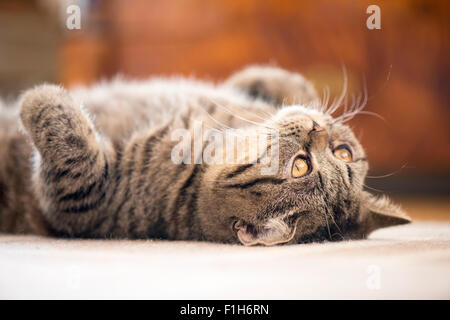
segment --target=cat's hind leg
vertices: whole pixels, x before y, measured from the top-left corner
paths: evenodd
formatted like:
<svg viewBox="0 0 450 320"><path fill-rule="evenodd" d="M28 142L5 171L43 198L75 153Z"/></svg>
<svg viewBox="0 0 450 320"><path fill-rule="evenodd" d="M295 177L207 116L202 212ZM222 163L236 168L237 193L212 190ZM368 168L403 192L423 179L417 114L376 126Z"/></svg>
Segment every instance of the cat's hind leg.
<svg viewBox="0 0 450 320"><path fill-rule="evenodd" d="M297 73L290 72L280 68L267 66L250 66L234 74L225 81L224 85L238 88L254 98L259 98L276 106L298 104L311 104L318 101L318 96L314 87L311 83L301 75Z"/></svg>
<svg viewBox="0 0 450 320"><path fill-rule="evenodd" d="M109 195L111 162L114 157L114 151L110 144L98 136L92 124L65 89L53 85L42 85L25 92L21 102L20 119L36 150L33 176L36 195L45 218L54 230L70 236L90 236L94 228L105 219L105 200Z"/></svg>

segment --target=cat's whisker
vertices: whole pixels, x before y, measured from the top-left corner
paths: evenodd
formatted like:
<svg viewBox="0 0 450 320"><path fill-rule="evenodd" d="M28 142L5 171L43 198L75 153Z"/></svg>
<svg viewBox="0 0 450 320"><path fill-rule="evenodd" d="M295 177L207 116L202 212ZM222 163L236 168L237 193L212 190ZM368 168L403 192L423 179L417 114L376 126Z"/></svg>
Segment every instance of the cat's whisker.
<svg viewBox="0 0 450 320"><path fill-rule="evenodd" d="M332 239L332 238L329 224L327 215L326 210L324 210L324 214L325 218L328 231L328 234L331 241Z"/></svg>
<svg viewBox="0 0 450 320"><path fill-rule="evenodd" d="M378 118L383 121L387 123L387 120L385 118L378 114L374 112L368 111L361 111L357 114L367 115L376 116L374 117Z"/></svg>
<svg viewBox="0 0 450 320"><path fill-rule="evenodd" d="M401 168L395 171L388 174L383 175L379 176L366 176L366 178L374 179L378 179L385 178L392 176L400 172L405 168L406 168L407 164L406 162L405 164L403 164Z"/></svg>
<svg viewBox="0 0 450 320"><path fill-rule="evenodd" d="M225 128L229 130L234 130L237 128L233 128L223 123L216 119L206 110L204 106L201 106L204 111L211 120L212 120L220 126Z"/></svg>
<svg viewBox="0 0 450 320"><path fill-rule="evenodd" d="M348 102L349 98L347 94L344 99L343 106L344 110L343 111L344 113L348 110L349 106ZM351 96L353 99L354 94L352 94Z"/></svg>
<svg viewBox="0 0 450 320"><path fill-rule="evenodd" d="M371 114L371 112L367 111L363 111L363 108L366 106L367 102L367 88L364 84L364 89L363 93L359 93L354 104L352 102L352 105L349 111L344 113L340 116L336 118L335 119L333 123L344 123L352 119L357 115L362 114Z"/></svg>
<svg viewBox="0 0 450 320"><path fill-rule="evenodd" d="M383 190L375 189L377 188L370 187L365 184L363 184L363 186L371 190L378 192L385 192Z"/></svg>
<svg viewBox="0 0 450 320"><path fill-rule="evenodd" d="M387 72L386 78L382 84L377 88L375 93L368 97L368 100L371 100L377 96L386 89L387 86L390 79L391 74L393 65L391 63Z"/></svg>
<svg viewBox="0 0 450 320"><path fill-rule="evenodd" d="M350 109L351 111L355 103L355 97L353 93L351 95L351 104L349 107L348 103L348 99L347 96L345 100L343 114L346 114Z"/></svg>
<svg viewBox="0 0 450 320"><path fill-rule="evenodd" d="M225 134L229 135L227 134L233 135L237 137L242 137L247 135L243 134L242 133L241 129L237 129L233 128L227 130L226 132L220 129L215 128L206 124L202 124L208 129L217 132L223 135ZM274 137L268 133L260 132L255 136L261 136L270 137Z"/></svg>
<svg viewBox="0 0 450 320"><path fill-rule="evenodd" d="M340 236L343 237L342 234L342 232L340 228L336 222L332 214L329 214L331 219L332 219L332 221L338 230L339 232L338 234L342 235Z"/></svg>
<svg viewBox="0 0 450 320"><path fill-rule="evenodd" d="M261 112L266 114L268 116L267 119L268 120L274 117L276 115L274 114L273 114L267 110L262 109L258 110L261 111Z"/></svg>
<svg viewBox="0 0 450 320"><path fill-rule="evenodd" d="M374 116L387 123L386 119L384 118L380 115L374 112L368 111L359 111L352 114L351 114L341 119L339 119L339 122L343 123L347 122L351 120L357 115L369 115Z"/></svg>
<svg viewBox="0 0 450 320"><path fill-rule="evenodd" d="M358 92L358 94L355 98L355 96L353 93L352 96L354 99L352 102L352 104L350 110L354 112L355 111L359 108L357 107L360 106L362 97L360 92L359 94Z"/></svg>
<svg viewBox="0 0 450 320"><path fill-rule="evenodd" d="M268 115L268 117L264 118L260 116L254 112L251 112L249 109L243 108L240 110L248 114L250 114L255 117L263 121L264 122L271 121L271 119L273 116L273 115L268 113L261 109L260 111L262 111ZM228 109L232 114L232 111L227 108L227 107L222 104L219 104L219 106ZM251 120L244 118L249 121ZM234 113L233 114L234 116Z"/></svg>
<svg viewBox="0 0 450 320"><path fill-rule="evenodd" d="M204 123L203 126L204 126L209 130L222 134L224 134L224 131L220 129L216 128L215 128Z"/></svg>
<svg viewBox="0 0 450 320"><path fill-rule="evenodd" d="M364 78L363 83L363 92L358 94L358 99L355 105L355 106L354 110L360 112L358 111L362 111L365 107L367 103L368 100L367 99L368 95L367 86Z"/></svg>
<svg viewBox="0 0 450 320"><path fill-rule="evenodd" d="M323 109L322 111L325 111L328 106L330 97L330 90L329 86L327 86L325 87L326 93L326 97Z"/></svg>
<svg viewBox="0 0 450 320"><path fill-rule="evenodd" d="M330 96L330 91L328 86L327 86L323 88L322 93L322 97L320 100L320 107L317 109L321 112L324 113L328 106L328 104Z"/></svg>
<svg viewBox="0 0 450 320"><path fill-rule="evenodd" d="M345 66L343 66L343 73L344 79L343 88L341 94L338 99L333 102L332 106L327 110L327 114L330 115L331 115L341 106L344 99L346 95L348 86L348 81L347 72Z"/></svg>
<svg viewBox="0 0 450 320"><path fill-rule="evenodd" d="M352 93L352 102L350 106L345 105L343 113L339 116L334 119L333 123L344 123L350 120L354 117L359 114L373 114L368 111L362 111L366 105L368 100L368 92L366 82L364 77L363 82L363 93L360 92L355 99L354 95ZM337 109L337 102L333 102L333 106L327 111L328 115L334 113ZM346 85L344 82L344 88Z"/></svg>
<svg viewBox="0 0 450 320"><path fill-rule="evenodd" d="M341 240L345 240L345 237L340 233L335 233L331 235L333 236L332 237L334 237L336 235L340 236L341 238Z"/></svg>
<svg viewBox="0 0 450 320"><path fill-rule="evenodd" d="M336 101L336 99L338 98L334 97L333 98L330 105L327 108L325 112L325 114L330 115L331 115L330 111L333 107L335 105Z"/></svg>
<svg viewBox="0 0 450 320"><path fill-rule="evenodd" d="M360 105L359 104L358 110L361 111L366 107L368 100L368 92L367 83L365 77L363 77L363 92L362 94L364 98Z"/></svg>
<svg viewBox="0 0 450 320"><path fill-rule="evenodd" d="M262 123L259 123L248 119L234 113L225 106L214 100L214 99L211 98L209 99L219 107L223 109L227 113L239 119L252 124L255 125L263 127L270 130L277 130ZM267 121L269 119L262 119L263 121Z"/></svg>

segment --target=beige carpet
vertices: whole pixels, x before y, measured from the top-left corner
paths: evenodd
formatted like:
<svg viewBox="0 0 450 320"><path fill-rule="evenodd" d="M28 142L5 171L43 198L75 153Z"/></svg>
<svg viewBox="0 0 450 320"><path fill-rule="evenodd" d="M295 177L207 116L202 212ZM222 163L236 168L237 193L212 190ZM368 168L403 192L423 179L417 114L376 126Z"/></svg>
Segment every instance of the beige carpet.
<svg viewBox="0 0 450 320"><path fill-rule="evenodd" d="M66 240L27 236L0 235L0 299L30 298L65 298L138 298L161 299L302 299L306 298L407 299L450 299L450 222L417 222L410 225L390 228L374 232L369 240L348 242L270 247L247 247L207 243L152 241L116 241Z"/></svg>

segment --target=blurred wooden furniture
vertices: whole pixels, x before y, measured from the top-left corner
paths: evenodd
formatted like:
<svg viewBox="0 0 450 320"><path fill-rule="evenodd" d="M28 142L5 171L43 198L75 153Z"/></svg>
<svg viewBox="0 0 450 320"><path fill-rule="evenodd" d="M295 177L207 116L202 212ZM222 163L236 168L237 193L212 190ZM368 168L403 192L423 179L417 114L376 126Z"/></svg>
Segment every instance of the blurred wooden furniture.
<svg viewBox="0 0 450 320"><path fill-rule="evenodd" d="M374 116L360 115L351 122L367 150L373 175L389 173L406 166L398 175L421 177L444 180L447 185L450 177L450 131L447 126L450 115L448 86L449 68L448 16L450 7L449 1L406 0L402 1L377 0L381 10L381 30L367 30L366 25L366 9L373 1L291 0L246 1L234 0L211 1L201 0L178 1L174 0L112 0L108 1L92 1L87 18L80 31L65 31L63 22L59 22L62 31L58 61L47 68L57 68L57 79L65 85L89 84L117 73L143 78L153 75L181 74L216 80L223 79L235 70L252 63L270 63L303 73L313 80L320 92L328 84L333 95L338 95L342 87L342 64L349 72L350 94L362 92L365 78L370 98L366 110L377 113L384 118L385 122ZM11 77L32 79L33 69L26 68L27 73L16 74ZM8 87L6 78L0 76L0 87ZM25 55L13 64L26 64ZM52 57L51 53L40 59L45 61ZM11 63L3 60L0 64L4 66ZM28 56L34 56L39 52L34 50ZM29 35L42 40L41 36Z"/></svg>

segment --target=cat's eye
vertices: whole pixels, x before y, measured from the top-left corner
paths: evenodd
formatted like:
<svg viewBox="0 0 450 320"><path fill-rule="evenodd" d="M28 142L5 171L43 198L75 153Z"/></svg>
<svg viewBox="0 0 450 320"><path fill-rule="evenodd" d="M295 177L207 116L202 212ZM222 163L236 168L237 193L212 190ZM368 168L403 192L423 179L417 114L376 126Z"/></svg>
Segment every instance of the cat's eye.
<svg viewBox="0 0 450 320"><path fill-rule="evenodd" d="M345 145L341 145L341 146L336 147L333 152L336 158L337 158L345 162L350 162L354 159L353 158L352 154L349 148Z"/></svg>
<svg viewBox="0 0 450 320"><path fill-rule="evenodd" d="M297 178L305 175L309 172L310 168L310 167L307 160L303 158L299 157L300 158L295 159L292 169L292 177Z"/></svg>

